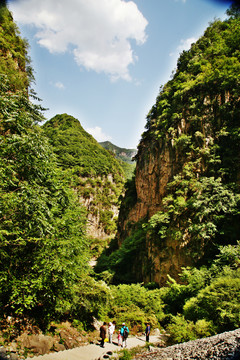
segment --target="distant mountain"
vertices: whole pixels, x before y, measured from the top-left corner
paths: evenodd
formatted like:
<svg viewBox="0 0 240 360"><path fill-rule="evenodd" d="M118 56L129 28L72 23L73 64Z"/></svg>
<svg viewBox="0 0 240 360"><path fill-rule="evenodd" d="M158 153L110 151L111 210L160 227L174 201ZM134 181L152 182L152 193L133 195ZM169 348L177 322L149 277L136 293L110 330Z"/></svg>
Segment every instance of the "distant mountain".
<svg viewBox="0 0 240 360"><path fill-rule="evenodd" d="M121 148L115 145L108 141L104 142L99 142L99 144L109 152L114 155L114 156L119 162L124 171L126 179L130 179L133 177L136 166L136 164L135 160L132 160L135 155L136 155L137 151L136 149L131 149Z"/></svg>
<svg viewBox="0 0 240 360"><path fill-rule="evenodd" d="M120 160L121 160L130 164L133 164L133 162L132 158L136 155L137 151L136 149L131 149L121 148L115 145L108 141L104 141L106 142L99 142L100 145L109 151L114 153L115 157Z"/></svg>

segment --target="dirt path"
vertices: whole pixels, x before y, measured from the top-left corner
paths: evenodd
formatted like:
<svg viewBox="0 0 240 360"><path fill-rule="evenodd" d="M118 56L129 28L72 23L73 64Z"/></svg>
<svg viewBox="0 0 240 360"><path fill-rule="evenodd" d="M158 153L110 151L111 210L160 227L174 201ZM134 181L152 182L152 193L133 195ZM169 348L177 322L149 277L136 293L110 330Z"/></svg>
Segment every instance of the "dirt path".
<svg viewBox="0 0 240 360"><path fill-rule="evenodd" d="M35 356L31 358L29 357L25 360L96 360L98 359L109 351L113 352L120 351L121 347L117 346L117 342L116 339L113 339L113 344L106 343L104 349L98 345L94 344L87 345L72 349L63 351L56 353L47 354L40 356ZM145 336L137 337L132 337L130 336L127 341L127 348L131 348L139 346L145 346ZM150 343L157 343L161 341L161 336L150 336Z"/></svg>

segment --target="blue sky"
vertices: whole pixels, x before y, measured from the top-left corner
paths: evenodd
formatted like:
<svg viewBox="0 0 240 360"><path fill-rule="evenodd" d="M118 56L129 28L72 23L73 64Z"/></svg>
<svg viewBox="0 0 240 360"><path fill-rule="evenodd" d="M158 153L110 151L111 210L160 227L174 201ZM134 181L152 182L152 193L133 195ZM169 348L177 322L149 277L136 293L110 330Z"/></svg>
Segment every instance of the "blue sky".
<svg viewBox="0 0 240 360"><path fill-rule="evenodd" d="M167 82L175 68L180 53L185 50L202 35L210 22L217 18L225 19L231 1L200 0L68 0L9 0L8 5L23 37L27 39L30 45L29 53L35 73L36 82L33 87L42 101L42 106L49 109L44 114L47 120L57 114L67 113L77 118L85 129L99 141L108 140L120 147L136 148L138 144L146 122L146 116L154 103L159 91L160 86Z"/></svg>

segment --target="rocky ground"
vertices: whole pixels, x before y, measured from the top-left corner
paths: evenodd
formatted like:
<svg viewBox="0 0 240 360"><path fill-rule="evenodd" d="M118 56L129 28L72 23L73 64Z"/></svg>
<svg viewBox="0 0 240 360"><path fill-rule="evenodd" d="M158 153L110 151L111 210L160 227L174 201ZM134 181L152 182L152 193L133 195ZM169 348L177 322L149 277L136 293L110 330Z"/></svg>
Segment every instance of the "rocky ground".
<svg viewBox="0 0 240 360"><path fill-rule="evenodd" d="M154 360L188 360L192 359L201 360L209 359L214 360L240 360L240 329L236 330L222 333L211 337L188 342L167 347L160 350L152 349L150 352L141 354L142 355L136 355L134 359L141 360L139 359Z"/></svg>

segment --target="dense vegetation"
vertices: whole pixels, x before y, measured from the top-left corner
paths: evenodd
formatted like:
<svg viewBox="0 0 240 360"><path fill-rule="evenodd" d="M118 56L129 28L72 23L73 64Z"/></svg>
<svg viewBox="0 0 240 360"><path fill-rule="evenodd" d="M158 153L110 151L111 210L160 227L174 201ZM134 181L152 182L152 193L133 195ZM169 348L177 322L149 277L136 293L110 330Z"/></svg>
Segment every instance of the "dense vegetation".
<svg viewBox="0 0 240 360"><path fill-rule="evenodd" d="M26 89L27 87L33 79L32 70L29 57L27 55L28 43L20 37L19 32L13 20L12 16L2 1L0 7L0 47L1 51L0 62L0 74L7 74L9 82L9 86L11 90L22 89Z"/></svg>
<svg viewBox="0 0 240 360"><path fill-rule="evenodd" d="M106 237L113 237L116 231L116 225L118 205L118 200L123 190L124 176L123 170L120 164L114 156L97 143L95 139L83 129L79 121L70 115L62 114L54 117L43 125L44 132L49 139L54 151L57 156L58 165L68 178L70 187L74 188L80 200L86 207L87 212L92 220L94 216L97 228L101 228Z"/></svg>
<svg viewBox="0 0 240 360"><path fill-rule="evenodd" d="M160 326L165 328L170 333L170 341L175 343L194 339L207 336L225 331L234 329L239 327L240 273L239 269L240 261L240 242L236 245L229 245L221 248L219 254L214 260L209 268L205 267L198 268L183 268L181 275L182 284L177 283L175 280L169 277L168 286L160 288L151 289L152 283L145 287L139 284L111 286L111 291L114 297L113 305L108 313L109 318L113 317L118 321L127 320L131 328L139 330L143 328L145 323L149 321L153 327Z"/></svg>
<svg viewBox="0 0 240 360"><path fill-rule="evenodd" d="M58 157L58 161L62 168L73 168L83 177L99 176L112 174L112 175L117 182L121 181L122 169L118 163L111 155L98 144L94 138L83 129L79 121L71 116L66 114L57 115L43 125L43 129L50 140Z"/></svg>
<svg viewBox="0 0 240 360"><path fill-rule="evenodd" d="M94 312L94 306L88 306L94 298L93 293L87 301L88 295L87 286L96 287L95 283L89 276L88 260L89 256L89 248L85 234L86 224L86 215L74 192L67 186L68 182L59 168L52 148L38 125L43 119L41 107L32 103L28 96L28 88L23 84L18 86L12 82L12 74L15 68L17 80L18 73L27 75L23 68L9 66L1 68L0 83L0 188L0 255L1 259L0 274L1 293L0 291L1 319L5 319L9 315L16 316L25 321L34 321L39 325L45 327L53 318L59 319L68 313L70 317L78 310L76 316L84 318ZM1 7L1 29L12 28L9 44L19 42L18 32L14 35L15 25L12 24L12 18L5 7ZM32 80L28 77L26 83Z"/></svg>
<svg viewBox="0 0 240 360"><path fill-rule="evenodd" d="M239 222L239 51L239 12L234 8L229 12L230 18L226 22L215 21L207 30L204 36L190 50L181 55L175 76L161 91L156 103L149 114L143 140L149 139L152 143L160 141L172 141L183 160L182 168L169 185L162 211L134 226L134 230L119 249L117 239L113 240L102 256L94 273L88 266L88 261L92 254L89 248L90 242L86 235L87 210L78 202L80 197L90 198L93 192L101 191L96 198L102 208L102 221L108 223L108 204L120 194L119 188L123 185L122 170L116 159L98 145L93 138L82 129L79 121L66 114L57 115L42 127L38 125L44 120L41 107L32 103L29 98L32 72L28 67L27 46L21 38L10 14L5 6L0 6L0 39L1 43L0 70L0 224L0 320L2 324L8 315L18 318L18 327L28 321L46 330L52 321L67 319L80 330L90 328L93 317L103 321L116 320L118 326L123 320L127 322L132 332L142 331L146 321L150 321L152 327L165 328L170 334L172 342L179 342L233 329L239 326L240 263ZM206 258L206 263L193 268L183 267L179 282L169 276L166 286L159 288L156 283L140 284L143 273L151 268L145 251L146 243L150 240L157 244L163 242L165 237L172 236L180 240L188 230L196 244L195 253L202 240L211 250ZM126 183L127 192L122 205L126 214L137 200L134 178ZM183 110L190 125L187 132L177 133L177 120ZM14 336L18 334L14 329L8 329ZM189 107L182 107L182 103L187 103Z"/></svg>
<svg viewBox="0 0 240 360"><path fill-rule="evenodd" d="M36 123L41 118L38 109L30 103L24 91L11 92L6 77L1 76L0 92L1 140L0 146L1 154L0 165L1 169L0 192L1 200L0 204L1 222L0 228L1 242L1 269L0 273L1 291L0 297L1 309L5 314L15 313L19 314L37 311L41 317L41 312L50 314L58 310L62 311L71 297L72 289L69 285L79 280L86 271L87 249L85 235L85 218L82 210L72 192L64 186L51 148Z"/></svg>

